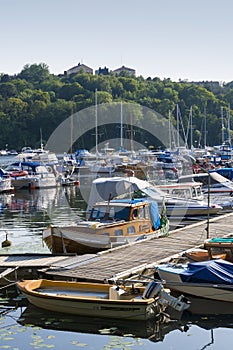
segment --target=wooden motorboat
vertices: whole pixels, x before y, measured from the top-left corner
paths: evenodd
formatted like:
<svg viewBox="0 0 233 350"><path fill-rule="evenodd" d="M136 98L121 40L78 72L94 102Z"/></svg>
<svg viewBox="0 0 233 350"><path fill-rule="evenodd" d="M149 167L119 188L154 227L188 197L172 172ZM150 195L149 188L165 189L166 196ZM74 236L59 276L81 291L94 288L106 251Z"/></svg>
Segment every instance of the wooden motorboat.
<svg viewBox="0 0 233 350"><path fill-rule="evenodd" d="M185 252L185 254L184 254L189 260L198 262L199 261L204 261L212 259L226 259L227 255L226 253L213 254L211 255L207 249L196 248Z"/></svg>
<svg viewBox="0 0 233 350"><path fill-rule="evenodd" d="M34 306L51 311L83 316L103 318L135 320L145 320L157 317L169 306L178 311L182 312L191 306L183 299L183 297L174 297L165 290L160 282L156 281L151 281L144 286L144 281L132 281L128 284L115 285L98 283L48 280L43 279L37 280L27 280L17 283L18 289L28 300Z"/></svg>
<svg viewBox="0 0 233 350"><path fill-rule="evenodd" d="M225 260L219 259L217 260L213 260L190 263L185 265L175 264L164 264L156 266L156 270L162 280L163 280L166 287L174 291L203 298L229 302L233 302L233 264Z"/></svg>
<svg viewBox="0 0 233 350"><path fill-rule="evenodd" d="M143 293L147 287L139 287L135 288L131 286L121 287L115 285L65 281L53 281L41 279L39 280L27 280L17 283L18 288L28 300L32 304L43 309L70 314L97 317L115 318L135 320L144 320L156 316L161 310L161 306L156 302L154 297L143 299Z"/></svg>
<svg viewBox="0 0 233 350"><path fill-rule="evenodd" d="M100 202L95 204L92 209L89 220L81 221L77 224L65 226L57 226L53 225L47 228L43 232L43 238L50 250L54 253L75 253L79 254L94 253L116 247L148 238L154 238L168 234L169 226L168 221L165 216L161 217L159 213L157 203L153 201L148 201L144 199L136 199L132 200L129 199L125 200L113 200L106 202Z"/></svg>

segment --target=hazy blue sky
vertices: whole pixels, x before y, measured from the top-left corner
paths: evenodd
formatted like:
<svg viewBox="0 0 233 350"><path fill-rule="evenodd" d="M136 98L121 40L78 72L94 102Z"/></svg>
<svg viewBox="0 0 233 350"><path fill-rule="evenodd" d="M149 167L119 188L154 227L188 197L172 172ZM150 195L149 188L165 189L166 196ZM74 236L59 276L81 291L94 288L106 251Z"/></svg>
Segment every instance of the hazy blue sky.
<svg viewBox="0 0 233 350"><path fill-rule="evenodd" d="M0 26L0 46L1 50L0 61L0 72L11 74L19 73L25 64L39 63L43 62L47 64L51 73L59 74L81 62L95 69L106 66L111 69L115 69L122 65L136 69L136 73L145 77L151 77L170 78L177 81L181 79L195 80L204 80L233 81L233 44L232 40L233 28L233 0L77 0L0 0L0 11L1 15Z"/></svg>

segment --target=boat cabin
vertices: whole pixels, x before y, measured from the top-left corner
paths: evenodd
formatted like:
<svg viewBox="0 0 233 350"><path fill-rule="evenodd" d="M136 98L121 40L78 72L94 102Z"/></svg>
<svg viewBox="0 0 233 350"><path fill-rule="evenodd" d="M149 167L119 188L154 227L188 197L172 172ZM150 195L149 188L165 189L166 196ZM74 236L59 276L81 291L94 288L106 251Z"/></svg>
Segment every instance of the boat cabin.
<svg viewBox="0 0 233 350"><path fill-rule="evenodd" d="M202 189L202 183L200 182L191 182L187 183L179 183L162 185L156 186L165 192L173 197L178 197L184 199L191 199L202 200L204 199L204 195Z"/></svg>
<svg viewBox="0 0 233 350"><path fill-rule="evenodd" d="M123 202L114 200L114 201L97 203L92 209L90 216L90 221L97 221L101 222L112 221L131 221L137 219L149 219L150 217L149 207L149 203L144 201L139 201L133 200Z"/></svg>

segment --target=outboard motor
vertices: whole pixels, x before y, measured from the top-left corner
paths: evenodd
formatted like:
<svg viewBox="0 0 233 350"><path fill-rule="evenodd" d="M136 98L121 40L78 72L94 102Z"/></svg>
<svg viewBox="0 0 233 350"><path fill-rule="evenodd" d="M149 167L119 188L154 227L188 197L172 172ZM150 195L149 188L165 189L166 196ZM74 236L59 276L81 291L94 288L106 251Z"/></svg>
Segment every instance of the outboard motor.
<svg viewBox="0 0 233 350"><path fill-rule="evenodd" d="M143 299L148 299L157 297L160 292L161 291L163 287L161 282L151 281L147 286L142 296Z"/></svg>

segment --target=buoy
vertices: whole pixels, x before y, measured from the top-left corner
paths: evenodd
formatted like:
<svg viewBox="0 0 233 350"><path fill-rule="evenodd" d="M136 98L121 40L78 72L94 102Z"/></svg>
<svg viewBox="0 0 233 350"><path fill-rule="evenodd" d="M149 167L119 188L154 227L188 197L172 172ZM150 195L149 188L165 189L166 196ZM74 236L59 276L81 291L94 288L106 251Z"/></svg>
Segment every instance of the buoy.
<svg viewBox="0 0 233 350"><path fill-rule="evenodd" d="M8 247L11 246L12 243L10 243L12 242L7 239L8 234L6 232L6 238L2 243L2 248Z"/></svg>

